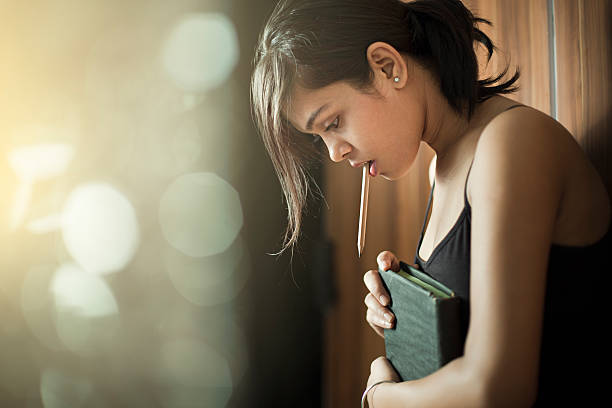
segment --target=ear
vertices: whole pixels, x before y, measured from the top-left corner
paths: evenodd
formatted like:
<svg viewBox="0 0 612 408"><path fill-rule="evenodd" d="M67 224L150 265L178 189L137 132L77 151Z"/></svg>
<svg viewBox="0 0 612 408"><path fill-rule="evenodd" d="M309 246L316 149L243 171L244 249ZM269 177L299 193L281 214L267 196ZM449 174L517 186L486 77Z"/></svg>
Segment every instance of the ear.
<svg viewBox="0 0 612 408"><path fill-rule="evenodd" d="M366 51L366 56L371 69L374 74L374 85L377 89L381 89L385 87L390 86L395 89L400 89L404 87L408 80L408 68L406 62L400 53L392 46L384 42L376 42L369 45ZM395 78L399 78L396 83Z"/></svg>

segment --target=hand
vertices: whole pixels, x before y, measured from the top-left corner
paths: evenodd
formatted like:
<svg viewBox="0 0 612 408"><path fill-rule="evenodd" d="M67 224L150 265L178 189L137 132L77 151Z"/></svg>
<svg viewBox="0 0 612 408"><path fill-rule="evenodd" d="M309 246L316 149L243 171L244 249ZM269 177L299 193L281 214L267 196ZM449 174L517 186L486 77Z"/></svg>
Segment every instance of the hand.
<svg viewBox="0 0 612 408"><path fill-rule="evenodd" d="M364 282L369 291L364 300L367 307L366 320L376 333L380 336L384 338L384 328L388 329L394 327L395 323L395 318L391 311L385 306L389 306L390 297L384 286L378 270L370 270L364 274ZM399 260L391 251L383 251L377 257L377 261L379 268L386 271L390 269L396 272L400 270Z"/></svg>
<svg viewBox="0 0 612 408"><path fill-rule="evenodd" d="M371 371L367 383L367 387L380 381L386 380L396 382L400 382L400 377L386 357L380 356L371 363ZM374 387L368 394L368 407L374 407L373 400L374 393L379 387L393 385L391 384L384 383Z"/></svg>

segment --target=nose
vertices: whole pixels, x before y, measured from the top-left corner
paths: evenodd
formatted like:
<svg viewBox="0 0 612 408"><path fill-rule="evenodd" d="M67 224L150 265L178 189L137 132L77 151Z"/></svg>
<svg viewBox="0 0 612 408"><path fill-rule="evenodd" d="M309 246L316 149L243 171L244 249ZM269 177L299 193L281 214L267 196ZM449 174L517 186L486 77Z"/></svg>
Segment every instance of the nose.
<svg viewBox="0 0 612 408"><path fill-rule="evenodd" d="M330 159L335 162L339 162L345 159L348 154L353 150L350 144L344 141L340 140L335 140L331 139L333 140L328 140L327 146L329 151Z"/></svg>

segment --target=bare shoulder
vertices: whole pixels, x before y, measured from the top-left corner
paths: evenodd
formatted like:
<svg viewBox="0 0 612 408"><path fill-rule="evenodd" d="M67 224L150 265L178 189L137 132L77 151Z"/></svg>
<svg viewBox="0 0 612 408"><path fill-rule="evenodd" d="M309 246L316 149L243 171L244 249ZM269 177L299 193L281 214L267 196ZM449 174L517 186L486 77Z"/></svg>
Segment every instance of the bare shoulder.
<svg viewBox="0 0 612 408"><path fill-rule="evenodd" d="M549 115L535 108L525 105L501 113L495 116L487 125L483 131L483 134L489 134L502 132L516 135L521 131L532 131L537 130L542 132L537 140L542 143L553 142L557 145L565 145L567 148L569 144L576 145L575 140L565 127Z"/></svg>
<svg viewBox="0 0 612 408"><path fill-rule="evenodd" d="M481 172L483 177L494 172L504 172L503 179L511 184L514 180L518 183L544 176L549 184L554 184L556 189L561 190L568 173L567 162L573 140L572 136L557 122L547 115L535 109L526 106L509 110L496 115L484 128L481 133L475 149L471 180Z"/></svg>
<svg viewBox="0 0 612 408"><path fill-rule="evenodd" d="M554 209L557 215L553 243L565 245L585 245L594 242L607 231L610 220L610 202L604 183L583 150L570 133L555 119L536 109L526 106L509 110L494 117L483 130L478 141L474 156L473 172L485 172L484 178L496 172L505 172L506 187L511 188L513 184L531 183L539 194L550 194L552 200L557 202ZM468 198L472 191L472 186L468 184Z"/></svg>
<svg viewBox="0 0 612 408"><path fill-rule="evenodd" d="M539 158L549 157L547 163L541 165L554 165L567 162L571 155L575 155L580 148L570 133L558 122L548 115L534 108L523 106L500 113L489 122L483 130L479 139L476 152L493 148L501 148L509 154L523 153L511 158L514 160L529 159L531 155L544 155ZM560 166L559 170L567 169L566 165Z"/></svg>

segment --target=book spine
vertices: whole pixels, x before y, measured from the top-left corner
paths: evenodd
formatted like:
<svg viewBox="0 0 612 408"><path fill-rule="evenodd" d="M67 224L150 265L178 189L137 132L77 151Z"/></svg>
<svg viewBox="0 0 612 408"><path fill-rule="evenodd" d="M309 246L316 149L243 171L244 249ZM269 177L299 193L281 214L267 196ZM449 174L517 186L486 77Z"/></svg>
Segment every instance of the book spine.
<svg viewBox="0 0 612 408"><path fill-rule="evenodd" d="M438 344L440 367L454 359L463 355L464 342L465 340L462 334L461 325L461 318L460 299L456 297L446 299L436 299L436 313L438 314L437 323L438 336L439 346Z"/></svg>

